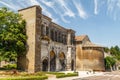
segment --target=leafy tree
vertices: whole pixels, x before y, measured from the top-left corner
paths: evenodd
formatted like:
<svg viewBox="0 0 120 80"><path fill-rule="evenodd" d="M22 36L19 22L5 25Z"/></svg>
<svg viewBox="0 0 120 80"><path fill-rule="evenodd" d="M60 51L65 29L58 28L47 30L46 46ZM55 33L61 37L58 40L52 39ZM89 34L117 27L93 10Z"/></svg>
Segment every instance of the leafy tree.
<svg viewBox="0 0 120 80"><path fill-rule="evenodd" d="M105 47L104 50L107 54L110 50L108 47Z"/></svg>
<svg viewBox="0 0 120 80"><path fill-rule="evenodd" d="M113 56L118 60L120 60L120 48L117 46L113 47L111 47L110 50L111 55Z"/></svg>
<svg viewBox="0 0 120 80"><path fill-rule="evenodd" d="M110 68L112 71L112 67L115 65L116 61L115 58L108 56L105 58L105 66L106 68Z"/></svg>
<svg viewBox="0 0 120 80"><path fill-rule="evenodd" d="M0 8L0 55L4 57L5 60L10 61L16 60L18 55L23 55L26 49L26 41L27 37L26 35L25 24L26 26L25 20L24 20L20 17L22 16L17 13L15 13L11 11L6 8Z"/></svg>

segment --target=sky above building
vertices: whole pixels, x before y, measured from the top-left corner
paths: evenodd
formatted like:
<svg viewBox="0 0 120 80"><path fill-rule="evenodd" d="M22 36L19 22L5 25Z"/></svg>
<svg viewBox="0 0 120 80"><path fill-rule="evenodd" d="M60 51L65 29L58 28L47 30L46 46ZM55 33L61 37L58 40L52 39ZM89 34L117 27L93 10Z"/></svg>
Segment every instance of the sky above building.
<svg viewBox="0 0 120 80"><path fill-rule="evenodd" d="M76 35L88 35L91 41L97 44L99 44L103 46L107 46L109 47L117 45L119 46L120 44L120 0L0 0L0 7L7 7L12 10L16 12L20 9L28 7L34 5L40 5L40 6L42 9L43 14L44 14L52 18L52 21L66 28L70 28L76 31Z"/></svg>

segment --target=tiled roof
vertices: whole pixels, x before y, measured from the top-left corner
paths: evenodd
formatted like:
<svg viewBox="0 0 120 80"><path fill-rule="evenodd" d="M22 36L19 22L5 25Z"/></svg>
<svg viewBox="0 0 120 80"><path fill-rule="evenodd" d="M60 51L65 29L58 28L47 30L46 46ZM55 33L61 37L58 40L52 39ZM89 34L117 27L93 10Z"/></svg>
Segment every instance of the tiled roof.
<svg viewBox="0 0 120 80"><path fill-rule="evenodd" d="M75 39L77 41L84 41L85 38L89 39L88 40L84 42L85 43L81 46L86 47L104 47L93 43L90 41L88 36L86 35L79 35L81 36L76 36Z"/></svg>
<svg viewBox="0 0 120 80"><path fill-rule="evenodd" d="M76 41L83 41L84 38L88 36L86 35L79 35L81 36L77 36L75 37Z"/></svg>

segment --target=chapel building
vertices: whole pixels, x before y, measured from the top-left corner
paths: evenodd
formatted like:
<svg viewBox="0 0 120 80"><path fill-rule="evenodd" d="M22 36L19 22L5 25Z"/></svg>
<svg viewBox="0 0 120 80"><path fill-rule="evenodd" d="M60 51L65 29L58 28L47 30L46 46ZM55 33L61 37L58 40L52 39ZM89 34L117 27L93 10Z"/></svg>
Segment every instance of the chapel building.
<svg viewBox="0 0 120 80"><path fill-rule="evenodd" d="M26 22L26 33L28 38L27 41L27 49L26 56L22 55L19 57L18 62L18 67L22 70L28 71L29 72L46 71L67 71L74 70L75 68L75 56L76 52L75 45L75 31L71 29L67 29L53 22L52 23L52 19L42 14L42 9L40 6L36 5L29 7L19 10L19 14L21 14L24 20L25 18Z"/></svg>

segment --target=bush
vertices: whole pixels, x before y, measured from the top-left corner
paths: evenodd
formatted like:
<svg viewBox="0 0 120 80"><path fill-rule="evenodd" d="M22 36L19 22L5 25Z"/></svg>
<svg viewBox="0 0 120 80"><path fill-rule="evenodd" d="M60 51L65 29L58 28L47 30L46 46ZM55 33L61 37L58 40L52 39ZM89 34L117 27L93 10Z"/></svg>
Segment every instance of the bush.
<svg viewBox="0 0 120 80"><path fill-rule="evenodd" d="M3 67L3 68L11 70L9 69L16 69L17 67L17 65L15 64L8 64L4 66Z"/></svg>
<svg viewBox="0 0 120 80"><path fill-rule="evenodd" d="M35 74L35 75L40 76L45 75L45 73L43 72L38 72L36 73Z"/></svg>
<svg viewBox="0 0 120 80"><path fill-rule="evenodd" d="M78 73L69 73L65 74L60 74L56 75L56 78L60 78L67 77L78 76Z"/></svg>
<svg viewBox="0 0 120 80"><path fill-rule="evenodd" d="M69 73L66 75L67 77L78 76L78 73Z"/></svg>
<svg viewBox="0 0 120 80"><path fill-rule="evenodd" d="M60 74L64 74L66 73L54 72L46 72L46 74L54 74L55 75Z"/></svg>
<svg viewBox="0 0 120 80"><path fill-rule="evenodd" d="M1 80L44 80L49 78L46 76L31 76L29 77L18 77L10 78L6 78L0 79Z"/></svg>
<svg viewBox="0 0 120 80"><path fill-rule="evenodd" d="M59 74L55 76L57 77L55 78L62 78L67 76L64 74Z"/></svg>

